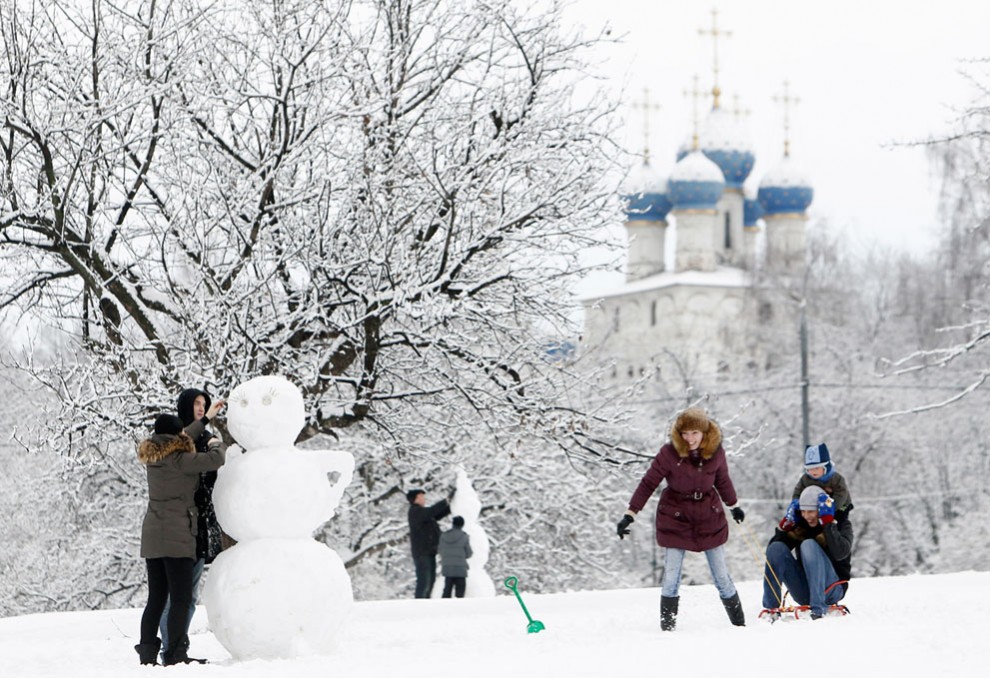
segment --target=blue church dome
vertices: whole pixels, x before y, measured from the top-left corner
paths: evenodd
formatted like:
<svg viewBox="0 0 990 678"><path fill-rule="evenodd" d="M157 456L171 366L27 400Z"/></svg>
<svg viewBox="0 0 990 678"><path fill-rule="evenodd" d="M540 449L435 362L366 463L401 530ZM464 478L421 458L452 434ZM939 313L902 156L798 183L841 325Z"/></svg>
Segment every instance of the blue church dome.
<svg viewBox="0 0 990 678"><path fill-rule="evenodd" d="M741 122L731 113L719 108L712 110L699 129L699 147L705 155L715 163L722 171L728 188L741 189L744 182L750 174L755 163L755 156L752 143Z"/></svg>
<svg viewBox="0 0 990 678"><path fill-rule="evenodd" d="M719 167L705 156L701 151L693 151L685 156L675 165L668 182L668 195L674 209L680 210L699 209L714 209L722 194L725 187L725 180Z"/></svg>
<svg viewBox="0 0 990 678"><path fill-rule="evenodd" d="M749 176L755 164L755 156L752 143L742 124L730 113L722 109L713 109L701 125L698 132L698 148L712 161L717 165L722 172L727 188L741 190L744 183ZM677 151L677 160L683 159L691 150L693 144L687 139Z"/></svg>
<svg viewBox="0 0 990 678"><path fill-rule="evenodd" d="M758 200L766 216L785 214L803 214L807 209L813 200L814 192L810 182L807 178L793 163L789 157L785 156L779 165L770 172L762 179L758 192Z"/></svg>
<svg viewBox="0 0 990 678"><path fill-rule="evenodd" d="M668 196L667 178L654 170L650 164L644 162L632 171L622 191L623 197L626 201L625 213L627 221L645 221L664 222L672 206Z"/></svg>
<svg viewBox="0 0 990 678"><path fill-rule="evenodd" d="M759 200L755 198L745 197L743 207L743 225L747 228L757 227L757 221L765 214Z"/></svg>

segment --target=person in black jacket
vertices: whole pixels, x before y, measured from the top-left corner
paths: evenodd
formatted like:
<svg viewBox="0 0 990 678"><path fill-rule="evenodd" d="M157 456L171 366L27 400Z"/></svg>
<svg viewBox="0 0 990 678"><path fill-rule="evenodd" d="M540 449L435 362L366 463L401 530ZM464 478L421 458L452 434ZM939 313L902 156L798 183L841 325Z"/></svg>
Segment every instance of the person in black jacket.
<svg viewBox="0 0 990 678"><path fill-rule="evenodd" d="M206 564L210 564L221 551L221 530L214 511L212 493L217 477L217 472L213 470L200 474L194 498L198 514L196 536L196 556L192 572L192 595L183 636L178 644L189 648L188 630L199 598L200 581ZM182 390L177 400L177 413L187 435L192 439L197 453L205 453L216 448L225 450L222 440L206 428L225 404L222 399L214 403L208 393L195 388ZM171 605L171 596L162 614L159 626L164 648L169 646L167 620Z"/></svg>
<svg viewBox="0 0 990 678"><path fill-rule="evenodd" d="M415 598L429 598L436 578L436 561L441 531L437 521L451 513L449 502L445 498L431 506L426 506L425 490L415 489L406 493L410 505L408 510L411 550L415 566L416 578Z"/></svg>
<svg viewBox="0 0 990 678"><path fill-rule="evenodd" d="M853 541L853 528L846 510L837 514L834 499L817 486L809 486L802 491L799 499L792 502L767 546L764 579L763 606L769 609L781 607L782 597L780 583L785 584L796 603L810 606L812 619L821 619L829 606L838 603L845 595L851 575L851 549Z"/></svg>

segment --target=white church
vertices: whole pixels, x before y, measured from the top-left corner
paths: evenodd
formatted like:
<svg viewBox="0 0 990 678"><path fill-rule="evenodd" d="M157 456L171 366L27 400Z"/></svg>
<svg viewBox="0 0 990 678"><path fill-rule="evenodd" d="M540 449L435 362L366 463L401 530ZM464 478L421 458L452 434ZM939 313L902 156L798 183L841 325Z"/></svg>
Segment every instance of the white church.
<svg viewBox="0 0 990 678"><path fill-rule="evenodd" d="M786 121L784 150L773 169L760 178L750 177L756 158L743 120L720 106L717 79L712 91L713 106L678 153L668 179L653 168L647 153L623 192L628 246L625 281L620 286L582 297L585 319L580 351L594 352L596 363L609 366L605 377L620 383L641 379L683 384L692 379L712 384L723 378L738 380L756 376L795 359L798 351L795 290L800 290L805 268L807 212L813 197L813 187L790 156Z"/></svg>

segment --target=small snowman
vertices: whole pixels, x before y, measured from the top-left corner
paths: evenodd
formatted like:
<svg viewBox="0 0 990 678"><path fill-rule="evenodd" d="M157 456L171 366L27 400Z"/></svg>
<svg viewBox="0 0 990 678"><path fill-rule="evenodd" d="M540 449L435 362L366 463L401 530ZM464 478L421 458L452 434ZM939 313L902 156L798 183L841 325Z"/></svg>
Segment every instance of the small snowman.
<svg viewBox="0 0 990 678"><path fill-rule="evenodd" d="M465 590L465 597L472 598L494 597L496 589L494 582L484 569L489 559L490 545L487 534L478 521L481 509L481 501L464 469L458 467L456 474L456 491L451 502L451 513L463 517L465 522L463 530L468 534L473 555L468 560L468 574Z"/></svg>
<svg viewBox="0 0 990 678"><path fill-rule="evenodd" d="M228 397L228 429L244 452L228 449L226 462L219 472L212 499L221 528L239 543L219 555L212 565L203 595L212 632L235 659L287 658L332 652L353 605L351 584L338 553L311 538L315 530L332 517L353 474L355 460L348 452L296 449L294 442L305 421L303 396L295 385L279 376L264 376L249 380L235 388Z"/></svg>

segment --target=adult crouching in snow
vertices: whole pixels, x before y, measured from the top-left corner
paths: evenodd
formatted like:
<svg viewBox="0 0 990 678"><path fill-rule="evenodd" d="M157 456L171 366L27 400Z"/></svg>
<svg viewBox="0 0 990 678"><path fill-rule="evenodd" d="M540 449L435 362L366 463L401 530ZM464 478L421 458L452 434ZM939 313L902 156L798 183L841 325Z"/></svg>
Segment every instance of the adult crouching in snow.
<svg viewBox="0 0 990 678"><path fill-rule="evenodd" d="M730 477L720 429L716 423L702 409L690 408L679 413L670 431L670 439L660 450L641 480L617 529L620 539L629 533L630 525L661 483L666 479L666 485L660 496L656 517L656 537L658 545L664 549L664 565L661 596L661 629L666 632L675 630L679 599L679 588L684 557L687 551L704 553L714 582L731 623L737 626L745 626L744 611L727 566L723 546L728 540L728 526L723 505L727 506L736 522L741 523L746 515L737 504L737 495Z"/></svg>
<svg viewBox="0 0 990 678"><path fill-rule="evenodd" d="M202 454L197 454L193 441L183 430L182 422L176 415L162 414L155 421L153 435L138 445L138 458L146 467L149 497L148 506L142 527L141 555L146 561L148 576L148 601L142 616L140 642L135 648L142 664L156 664L161 642L157 635L159 620L167 600L172 599L168 619L169 644L163 653L163 664L168 665L202 660L189 659L183 642L192 594L192 577L196 556L196 537L198 529L198 515L194 496L199 483L200 474L218 469L226 461L223 448L215 447Z"/></svg>
<svg viewBox="0 0 990 678"><path fill-rule="evenodd" d="M829 606L838 603L845 595L851 574L851 550L853 539L853 530L848 511L836 511L836 501L820 487L812 485L803 490L798 500L792 502L766 548L763 600L764 607L771 610L780 607L782 600L780 583L785 584L796 603L810 606L812 619L819 619L826 613ZM779 613L772 613L771 620L779 617Z"/></svg>

